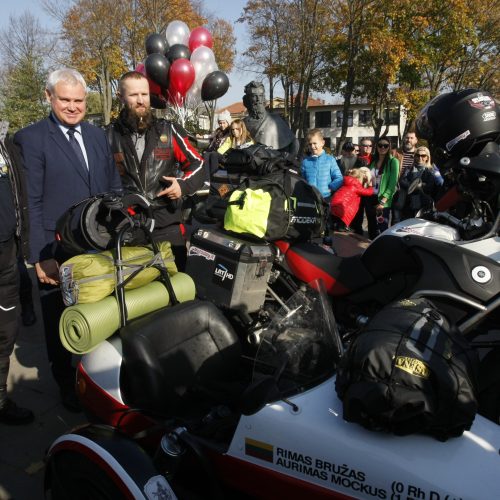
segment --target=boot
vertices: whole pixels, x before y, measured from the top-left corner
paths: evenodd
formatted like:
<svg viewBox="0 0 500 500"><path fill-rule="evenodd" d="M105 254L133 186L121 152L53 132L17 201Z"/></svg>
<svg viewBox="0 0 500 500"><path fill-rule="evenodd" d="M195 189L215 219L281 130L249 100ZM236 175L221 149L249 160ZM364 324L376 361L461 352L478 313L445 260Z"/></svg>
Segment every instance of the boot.
<svg viewBox="0 0 500 500"><path fill-rule="evenodd" d="M28 424L34 421L34 415L32 411L25 408L18 407L10 398L6 398L3 402L0 407L0 423L11 425L23 425Z"/></svg>
<svg viewBox="0 0 500 500"><path fill-rule="evenodd" d="M32 302L28 302L30 303L22 304L22 313L21 311L22 322L24 326L29 326L33 325L36 321L37 320L33 304Z"/></svg>

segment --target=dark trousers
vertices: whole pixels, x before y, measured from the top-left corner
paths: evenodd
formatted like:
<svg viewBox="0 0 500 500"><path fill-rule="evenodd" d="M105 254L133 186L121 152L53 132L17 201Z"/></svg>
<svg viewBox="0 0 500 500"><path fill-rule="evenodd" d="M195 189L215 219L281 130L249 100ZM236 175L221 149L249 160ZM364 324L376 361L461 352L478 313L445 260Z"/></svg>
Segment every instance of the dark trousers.
<svg viewBox="0 0 500 500"><path fill-rule="evenodd" d="M19 328L19 279L17 267L17 246L14 237L9 240L4 242L0 242L0 407L5 399L8 373L10 364L10 358L17 336Z"/></svg>
<svg viewBox="0 0 500 500"><path fill-rule="evenodd" d="M59 288L51 285L38 283L45 335L46 346L49 363L55 380L62 391L72 390L75 383L75 370L72 366L72 354L64 348L60 340L59 331L59 324L60 318L65 307L62 299L62 295Z"/></svg>
<svg viewBox="0 0 500 500"><path fill-rule="evenodd" d="M376 206L378 202L377 195L362 197L361 199L360 206L358 211L350 226L357 234L363 234L363 230L362 228L364 215L366 215L368 230L368 235L370 239L374 239L379 233L378 225L377 223Z"/></svg>
<svg viewBox="0 0 500 500"><path fill-rule="evenodd" d="M21 304L23 308L25 305L29 306L33 304L32 291L32 282L27 268L23 257L20 254L18 257L18 269L20 281L20 288L19 290Z"/></svg>

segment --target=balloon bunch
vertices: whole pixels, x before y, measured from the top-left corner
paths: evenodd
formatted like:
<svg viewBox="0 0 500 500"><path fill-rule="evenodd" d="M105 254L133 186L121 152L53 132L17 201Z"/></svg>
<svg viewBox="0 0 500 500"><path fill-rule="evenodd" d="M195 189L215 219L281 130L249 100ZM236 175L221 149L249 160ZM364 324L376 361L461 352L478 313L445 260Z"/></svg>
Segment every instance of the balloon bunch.
<svg viewBox="0 0 500 500"><path fill-rule="evenodd" d="M136 69L148 78L152 103L156 107L165 107L168 102L178 107L184 106L188 101L194 102L215 100L224 95L229 87L229 81L227 75L218 69L212 49L213 45L212 35L205 27L197 27L190 32L188 27L184 22L177 20L169 23L163 35L155 32L146 38L145 45L147 56L144 62L138 65Z"/></svg>

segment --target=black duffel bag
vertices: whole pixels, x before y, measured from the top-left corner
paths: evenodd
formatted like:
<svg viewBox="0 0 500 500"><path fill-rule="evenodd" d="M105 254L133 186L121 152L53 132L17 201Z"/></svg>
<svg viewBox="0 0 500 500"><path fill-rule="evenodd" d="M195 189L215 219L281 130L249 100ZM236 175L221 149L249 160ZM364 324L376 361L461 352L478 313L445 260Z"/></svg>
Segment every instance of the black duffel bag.
<svg viewBox="0 0 500 500"><path fill-rule="evenodd" d="M445 317L427 299L404 299L387 306L378 312L349 347L340 364L336 382L337 393L343 402L343 416L347 421L356 422L369 429L391 432L398 435L417 433L429 434L443 441L451 437L459 436L471 427L478 408L476 396L479 360L476 352L464 338L453 328Z"/></svg>
<svg viewBox="0 0 500 500"><path fill-rule="evenodd" d="M283 152L262 144L254 144L241 149L230 149L223 155L221 163L229 174L239 174L243 173L262 176L270 173L278 168L291 168L299 172L300 166L293 156L286 152Z"/></svg>

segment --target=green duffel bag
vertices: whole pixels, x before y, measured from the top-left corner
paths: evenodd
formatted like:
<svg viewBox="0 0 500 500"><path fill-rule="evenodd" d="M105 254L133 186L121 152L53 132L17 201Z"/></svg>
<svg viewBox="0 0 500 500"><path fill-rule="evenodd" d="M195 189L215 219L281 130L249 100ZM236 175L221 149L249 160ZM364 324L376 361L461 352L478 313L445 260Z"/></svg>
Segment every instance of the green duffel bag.
<svg viewBox="0 0 500 500"><path fill-rule="evenodd" d="M84 254L73 257L62 264L59 271L63 300L66 306L96 302L108 296L115 290L116 282L116 271L114 259L111 251L105 251L98 253ZM125 279L141 267L156 265L165 267L170 275L174 275L177 271L170 243L166 241L158 243L159 255L155 256L151 247L122 247L122 256L123 274ZM130 290L146 285L159 277L160 271L155 267L146 267L126 283L125 289Z"/></svg>

